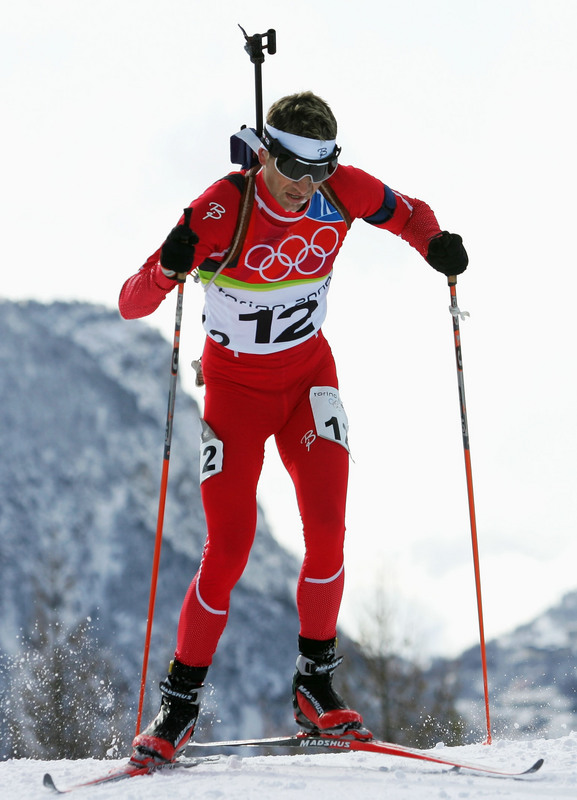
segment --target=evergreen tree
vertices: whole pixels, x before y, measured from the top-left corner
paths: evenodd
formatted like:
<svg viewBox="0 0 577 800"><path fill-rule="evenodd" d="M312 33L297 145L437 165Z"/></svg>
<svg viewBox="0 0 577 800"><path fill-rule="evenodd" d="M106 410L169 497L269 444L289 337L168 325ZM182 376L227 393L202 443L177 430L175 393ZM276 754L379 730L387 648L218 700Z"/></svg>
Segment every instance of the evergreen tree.
<svg viewBox="0 0 577 800"><path fill-rule="evenodd" d="M126 729L126 709L121 699L128 687L120 683L112 667L110 656L100 648L92 618L86 616L70 624L62 621L71 615L66 600L76 579L67 567L65 559L59 558L57 548L52 548L43 560L43 571L32 579L36 619L30 631L22 635L20 651L15 657L3 659L4 691L1 701L3 725L6 731L4 750L7 757L24 757L45 759L99 757L114 755L116 746L125 748L127 744L115 730Z"/></svg>
<svg viewBox="0 0 577 800"><path fill-rule="evenodd" d="M10 701L7 727L10 735L11 749L9 756L47 759L66 758L104 757L113 753L119 735L114 733L115 722L122 713L112 687L111 670L106 658L90 635L92 626L88 618L67 631L59 623L37 624L25 643L18 657L12 660L9 672L9 691Z"/></svg>

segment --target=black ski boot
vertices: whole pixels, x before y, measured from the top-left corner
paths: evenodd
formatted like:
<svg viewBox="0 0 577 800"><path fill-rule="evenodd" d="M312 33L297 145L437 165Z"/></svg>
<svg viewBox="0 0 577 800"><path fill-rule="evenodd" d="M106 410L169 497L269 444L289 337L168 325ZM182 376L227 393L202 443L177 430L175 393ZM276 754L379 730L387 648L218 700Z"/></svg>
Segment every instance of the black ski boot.
<svg viewBox="0 0 577 800"><path fill-rule="evenodd" d="M167 678L159 684L162 696L160 709L156 717L144 731L136 736L133 743L134 751L130 761L138 764L173 761L184 748L193 734L200 707L199 698L208 669L207 667L190 667L175 660L171 662Z"/></svg>
<svg viewBox="0 0 577 800"><path fill-rule="evenodd" d="M342 736L353 738L368 739L372 738L371 732L364 728L362 716L356 711L349 708L343 699L332 687L332 674L344 659L336 656L336 639L320 641L299 637L299 650L293 682L293 707L296 721L308 734Z"/></svg>

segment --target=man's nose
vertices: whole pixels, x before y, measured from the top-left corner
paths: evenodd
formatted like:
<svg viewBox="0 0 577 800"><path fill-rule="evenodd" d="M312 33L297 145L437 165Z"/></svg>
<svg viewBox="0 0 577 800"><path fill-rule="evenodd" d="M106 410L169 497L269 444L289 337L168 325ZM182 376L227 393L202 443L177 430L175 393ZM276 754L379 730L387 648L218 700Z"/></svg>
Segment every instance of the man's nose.
<svg viewBox="0 0 577 800"><path fill-rule="evenodd" d="M305 193L310 190L312 184L312 180L310 176L305 176L296 182L295 181L296 185L301 192Z"/></svg>

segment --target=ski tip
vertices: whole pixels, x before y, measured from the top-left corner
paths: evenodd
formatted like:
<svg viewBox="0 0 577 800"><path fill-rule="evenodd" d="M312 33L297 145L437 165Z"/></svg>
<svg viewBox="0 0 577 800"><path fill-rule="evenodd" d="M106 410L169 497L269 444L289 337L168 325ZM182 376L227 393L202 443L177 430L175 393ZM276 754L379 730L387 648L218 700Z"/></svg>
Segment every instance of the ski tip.
<svg viewBox="0 0 577 800"><path fill-rule="evenodd" d="M531 774L537 772L542 766L544 762L544 758L540 758L528 769L526 770L525 774Z"/></svg>
<svg viewBox="0 0 577 800"><path fill-rule="evenodd" d="M57 794L62 793L56 786L52 777L49 773L45 773L43 780L43 785L52 792Z"/></svg>
<svg viewBox="0 0 577 800"><path fill-rule="evenodd" d="M538 772L541 768L545 760L544 758L539 758L533 765L528 768L530 769L525 769L521 772L513 772L501 773L490 770L489 771L497 775L501 774L505 777L520 778L526 775L533 775L534 772ZM461 772L464 766L460 765L456 765L449 771L454 772Z"/></svg>

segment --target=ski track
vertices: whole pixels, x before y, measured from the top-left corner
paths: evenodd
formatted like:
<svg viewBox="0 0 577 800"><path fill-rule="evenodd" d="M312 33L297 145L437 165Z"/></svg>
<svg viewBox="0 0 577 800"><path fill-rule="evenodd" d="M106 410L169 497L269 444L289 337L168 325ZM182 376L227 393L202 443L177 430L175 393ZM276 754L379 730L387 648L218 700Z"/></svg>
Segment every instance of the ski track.
<svg viewBox="0 0 577 800"><path fill-rule="evenodd" d="M540 739L511 742L500 740L487 747L481 744L450 748L439 745L433 752L465 761L512 769L529 767L539 757L545 758L545 764L537 774L518 780L475 775L465 772L453 773L442 767L396 757L359 753L331 753L261 756L242 750L240 755L223 755L218 762L199 765L191 770L132 778L119 783L79 790L71 796L93 797L97 800L163 800L167 798L174 800L227 800L232 797L247 800L302 800L303 796L322 797L325 793L328 800L346 800L358 796L364 800L468 800L485 798L491 800L544 798L550 800L577 797L577 732L558 739ZM32 800L54 796L41 785L44 772L51 772L60 789L96 777L123 761L65 760L47 762L23 759L0 762L0 797L4 800Z"/></svg>

